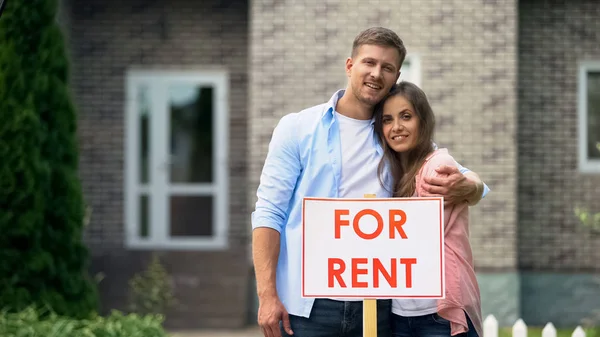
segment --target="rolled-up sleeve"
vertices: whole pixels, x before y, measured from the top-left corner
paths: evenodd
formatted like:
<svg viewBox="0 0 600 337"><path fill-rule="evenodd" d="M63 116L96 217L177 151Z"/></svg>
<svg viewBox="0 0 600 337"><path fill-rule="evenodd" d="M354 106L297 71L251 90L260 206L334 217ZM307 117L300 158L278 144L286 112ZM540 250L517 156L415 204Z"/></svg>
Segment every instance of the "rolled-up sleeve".
<svg viewBox="0 0 600 337"><path fill-rule="evenodd" d="M458 168L461 173L463 174L467 172L471 172L471 170L467 168L462 166L460 163L456 162ZM483 181L483 189L482 198L484 198L490 191L489 187Z"/></svg>
<svg viewBox="0 0 600 337"><path fill-rule="evenodd" d="M301 167L297 137L297 114L290 114L283 117L275 128L269 145L268 152L263 168L257 193L258 198L251 218L252 228L267 227L281 232L287 219L290 201L301 171Z"/></svg>

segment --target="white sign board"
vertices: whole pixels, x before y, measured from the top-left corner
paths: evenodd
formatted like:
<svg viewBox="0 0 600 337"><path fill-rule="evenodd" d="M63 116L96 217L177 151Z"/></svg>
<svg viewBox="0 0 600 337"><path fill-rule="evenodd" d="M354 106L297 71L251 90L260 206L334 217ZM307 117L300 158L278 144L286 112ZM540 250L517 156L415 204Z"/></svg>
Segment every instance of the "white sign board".
<svg viewBox="0 0 600 337"><path fill-rule="evenodd" d="M363 199L311 198L303 199L302 274L302 296L317 298L415 298L442 299L445 293L444 270L444 229L443 198L367 198Z"/></svg>

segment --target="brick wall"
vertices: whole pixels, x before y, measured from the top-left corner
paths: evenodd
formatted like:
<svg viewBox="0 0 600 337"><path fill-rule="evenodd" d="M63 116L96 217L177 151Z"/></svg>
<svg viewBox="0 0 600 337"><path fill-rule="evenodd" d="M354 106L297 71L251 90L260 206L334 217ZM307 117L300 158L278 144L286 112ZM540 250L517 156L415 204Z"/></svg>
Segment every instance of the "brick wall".
<svg viewBox="0 0 600 337"><path fill-rule="evenodd" d="M596 0L560 1L530 1L519 1L519 89L519 220L519 247L520 265L523 270L544 271L600 271L600 234L594 234L579 224L573 213L575 206L584 206L600 213L600 174L583 174L578 172L578 130L577 91L578 61L600 59L600 6Z"/></svg>
<svg viewBox="0 0 600 337"><path fill-rule="evenodd" d="M100 284L104 309L125 308L127 297L127 280L147 264L149 251L127 251L124 247L124 136L124 97L125 71L132 66L160 69L167 67L176 69L224 67L229 71L230 83L229 118L230 214L229 250L224 252L167 252L163 257L175 283L178 305L168 316L168 326L176 328L212 327L235 327L245 324L249 273L247 256L248 218L246 194L241 192L246 183L247 95L248 1L192 0L175 0L168 3L148 0L71 0L69 17L73 66L73 83L80 116L79 129L81 145L81 174L86 200L94 211L85 237L93 256L92 271L105 273L105 278Z"/></svg>
<svg viewBox="0 0 600 337"><path fill-rule="evenodd" d="M352 41L359 31L372 26L385 26L397 32L404 41L409 53L419 54L422 66L422 86L431 100L438 122L437 141L441 146L448 147L457 160L480 174L493 191L479 206L473 208L471 217L472 243L478 270L514 270L517 265L516 193L517 151L515 141L516 134L517 30L516 2L483 0L418 2L406 1L393 3L388 1L329 0L308 3L277 0L256 0L251 3L251 20L250 86L251 90L249 146L250 157L248 200L253 208L258 181L273 128L281 116L328 100L335 90L346 87L344 64L350 53Z"/></svg>

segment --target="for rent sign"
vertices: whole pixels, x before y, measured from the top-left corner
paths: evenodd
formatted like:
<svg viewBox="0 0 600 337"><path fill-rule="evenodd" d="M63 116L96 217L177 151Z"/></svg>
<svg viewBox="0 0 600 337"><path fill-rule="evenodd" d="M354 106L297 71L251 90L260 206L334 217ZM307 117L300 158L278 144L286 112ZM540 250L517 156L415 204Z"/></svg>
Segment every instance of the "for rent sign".
<svg viewBox="0 0 600 337"><path fill-rule="evenodd" d="M444 297L444 255L443 198L342 199L330 198L305 198L303 202L302 283L302 296L324 298L423 298L438 299Z"/></svg>

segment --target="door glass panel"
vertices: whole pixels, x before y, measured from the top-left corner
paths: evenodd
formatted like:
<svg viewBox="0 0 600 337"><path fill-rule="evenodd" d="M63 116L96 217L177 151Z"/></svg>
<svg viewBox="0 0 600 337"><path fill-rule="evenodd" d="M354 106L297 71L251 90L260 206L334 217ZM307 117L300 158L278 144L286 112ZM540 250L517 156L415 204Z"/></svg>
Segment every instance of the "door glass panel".
<svg viewBox="0 0 600 337"><path fill-rule="evenodd" d="M212 124L214 102L213 101L214 92L212 86L200 86L192 84L174 83L169 86L169 115L171 128L170 141L170 183L208 183L213 182L213 135Z"/></svg>
<svg viewBox="0 0 600 337"><path fill-rule="evenodd" d="M150 140L149 136L151 105L150 101L149 89L147 85L140 85L138 88L137 95L139 119L139 133L140 137L139 142L139 167L140 171L139 174L140 184L146 184L149 180L149 162Z"/></svg>
<svg viewBox="0 0 600 337"><path fill-rule="evenodd" d="M140 195L139 205L140 205L139 211L140 227L140 234L139 232L140 237L147 238L149 235L149 199L148 195Z"/></svg>
<svg viewBox="0 0 600 337"><path fill-rule="evenodd" d="M587 128L588 142L587 140L588 148L588 159L600 159L600 72L588 72L588 86L587 84L588 92L588 100L587 104L588 108L588 117L587 115L588 123Z"/></svg>
<svg viewBox="0 0 600 337"><path fill-rule="evenodd" d="M170 196L170 237L209 237L213 235L213 196Z"/></svg>

